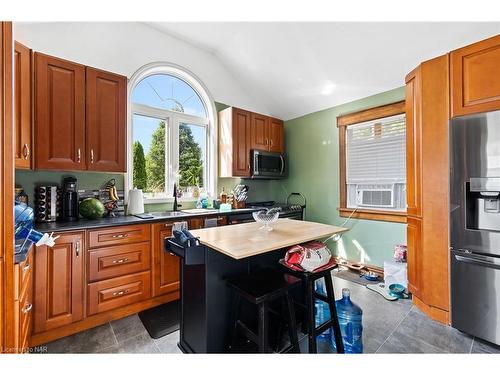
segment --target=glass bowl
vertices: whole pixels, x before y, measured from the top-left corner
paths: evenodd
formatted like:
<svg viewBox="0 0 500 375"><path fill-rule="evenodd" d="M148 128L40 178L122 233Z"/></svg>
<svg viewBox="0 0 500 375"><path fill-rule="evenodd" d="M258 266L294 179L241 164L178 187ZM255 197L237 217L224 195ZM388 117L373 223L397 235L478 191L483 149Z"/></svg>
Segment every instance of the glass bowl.
<svg viewBox="0 0 500 375"><path fill-rule="evenodd" d="M253 212L252 215L255 221L260 224L264 224L259 228L268 231L273 231L272 224L276 223L279 217L279 211L273 210L260 210L262 211Z"/></svg>

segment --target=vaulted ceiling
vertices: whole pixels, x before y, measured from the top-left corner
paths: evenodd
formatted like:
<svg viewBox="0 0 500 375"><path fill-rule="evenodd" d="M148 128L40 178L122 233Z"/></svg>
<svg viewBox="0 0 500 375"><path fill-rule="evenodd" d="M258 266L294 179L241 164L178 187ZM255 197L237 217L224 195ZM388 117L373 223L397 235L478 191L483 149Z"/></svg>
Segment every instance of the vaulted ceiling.
<svg viewBox="0 0 500 375"><path fill-rule="evenodd" d="M404 85L404 76L422 61L432 58L471 43L500 33L500 23L431 23L427 22L421 23L273 23L183 23L161 22L148 24L165 33L178 38L214 54L240 83L242 89L265 105L269 114L285 119L289 119L358 99Z"/></svg>

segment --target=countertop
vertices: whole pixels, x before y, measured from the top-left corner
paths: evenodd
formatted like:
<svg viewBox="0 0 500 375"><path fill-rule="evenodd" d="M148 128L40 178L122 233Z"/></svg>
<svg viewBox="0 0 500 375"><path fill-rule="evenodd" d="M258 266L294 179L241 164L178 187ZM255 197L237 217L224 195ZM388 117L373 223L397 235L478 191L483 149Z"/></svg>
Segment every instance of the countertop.
<svg viewBox="0 0 500 375"><path fill-rule="evenodd" d="M252 256L261 254L317 239L325 238L330 236L348 231L347 228L340 227L308 221L301 221L283 218L277 221L273 226L273 230L268 232L259 229L262 225L256 222L229 226L216 227L194 230L190 231L194 236L199 237L201 243L209 247L235 259L241 259Z"/></svg>
<svg viewBox="0 0 500 375"><path fill-rule="evenodd" d="M210 210L210 212L190 213L180 212L174 216L156 216L153 218L147 219L143 219L130 215L121 215L114 217L107 217L94 220L82 219L70 222L65 222L35 223L35 229L41 232L57 232L81 230L125 225L142 224L169 221L180 221L191 218L198 217L208 217L222 215L228 215L246 213L250 213L259 209L253 208L245 208L243 209L235 209L228 211Z"/></svg>

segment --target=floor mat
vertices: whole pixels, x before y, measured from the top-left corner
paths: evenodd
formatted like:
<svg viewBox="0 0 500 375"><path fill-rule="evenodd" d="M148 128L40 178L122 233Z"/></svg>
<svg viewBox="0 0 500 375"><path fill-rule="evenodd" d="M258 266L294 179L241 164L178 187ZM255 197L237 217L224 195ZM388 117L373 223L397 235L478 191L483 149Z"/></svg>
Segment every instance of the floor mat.
<svg viewBox="0 0 500 375"><path fill-rule="evenodd" d="M370 284L376 284L384 280L370 281L368 280L363 277L360 277L358 272L356 272L352 271L348 269L346 270L341 270L333 272L333 275L342 279L356 283L364 286Z"/></svg>
<svg viewBox="0 0 500 375"><path fill-rule="evenodd" d="M138 315L144 326L152 338L155 339L162 337L179 329L180 317L180 300L171 302L140 312Z"/></svg>

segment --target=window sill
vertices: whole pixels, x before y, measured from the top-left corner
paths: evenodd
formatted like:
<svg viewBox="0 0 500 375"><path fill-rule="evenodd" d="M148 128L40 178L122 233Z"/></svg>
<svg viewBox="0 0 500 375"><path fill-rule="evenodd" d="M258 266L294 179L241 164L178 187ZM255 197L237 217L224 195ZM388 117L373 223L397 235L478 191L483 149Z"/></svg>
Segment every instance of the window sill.
<svg viewBox="0 0 500 375"><path fill-rule="evenodd" d="M407 212L398 212L382 210L375 210L359 209L351 216L353 209L351 208L338 208L339 213L340 217L344 217L348 218L350 216L355 219L362 219L371 220L392 222L403 223L407 222Z"/></svg>

